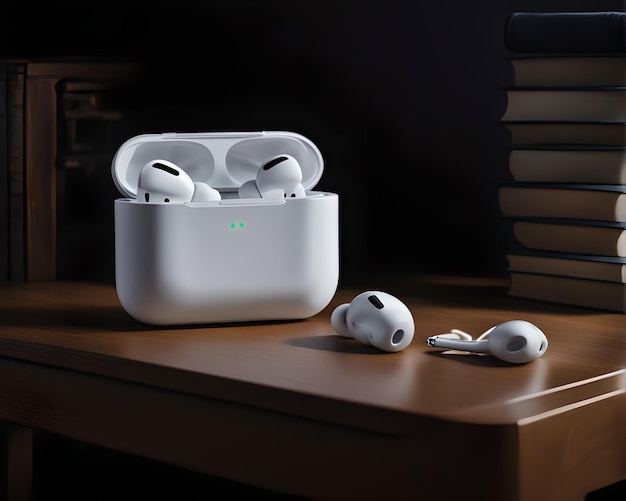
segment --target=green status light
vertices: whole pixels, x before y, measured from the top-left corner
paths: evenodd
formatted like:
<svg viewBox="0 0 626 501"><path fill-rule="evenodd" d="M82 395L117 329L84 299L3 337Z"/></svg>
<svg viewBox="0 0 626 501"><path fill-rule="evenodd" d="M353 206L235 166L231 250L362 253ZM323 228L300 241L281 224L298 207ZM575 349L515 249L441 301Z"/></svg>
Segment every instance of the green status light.
<svg viewBox="0 0 626 501"><path fill-rule="evenodd" d="M233 222L230 224L230 228L233 229L238 228L236 227L242 228L244 227L244 223L243 222L239 222L237 225L235 222Z"/></svg>

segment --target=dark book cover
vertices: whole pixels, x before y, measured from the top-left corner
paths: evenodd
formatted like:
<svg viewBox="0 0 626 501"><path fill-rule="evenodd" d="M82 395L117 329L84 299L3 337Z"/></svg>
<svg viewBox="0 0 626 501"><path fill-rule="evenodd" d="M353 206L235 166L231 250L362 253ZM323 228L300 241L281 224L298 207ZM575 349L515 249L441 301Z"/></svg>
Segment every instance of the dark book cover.
<svg viewBox="0 0 626 501"><path fill-rule="evenodd" d="M549 122L543 121L501 121L503 125L509 133L511 146L516 147L529 146L527 147L548 146L561 147L565 146L584 147L607 146L626 147L626 121L553 121Z"/></svg>
<svg viewBox="0 0 626 501"><path fill-rule="evenodd" d="M607 12L516 12L510 15L505 26L505 46L510 52L526 53L605 53L626 52L626 12Z"/></svg>

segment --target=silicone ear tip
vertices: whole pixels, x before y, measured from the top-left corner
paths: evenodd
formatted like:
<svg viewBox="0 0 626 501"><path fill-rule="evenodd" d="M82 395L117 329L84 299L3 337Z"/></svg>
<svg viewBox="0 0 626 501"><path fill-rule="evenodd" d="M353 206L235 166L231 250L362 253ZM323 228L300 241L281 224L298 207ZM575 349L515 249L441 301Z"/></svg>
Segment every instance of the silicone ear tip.
<svg viewBox="0 0 626 501"><path fill-rule="evenodd" d="M209 186L208 184L199 182L194 183L195 190L191 201L197 202L216 201L222 200L219 191Z"/></svg>
<svg viewBox="0 0 626 501"><path fill-rule="evenodd" d="M239 189L239 198L261 198L261 195L259 191L255 180L250 180L241 185Z"/></svg>
<svg viewBox="0 0 626 501"><path fill-rule="evenodd" d="M399 328L392 333L387 339L376 338L372 340L372 345L383 351L390 352L398 352L404 350L413 341L414 331L407 323L403 328Z"/></svg>
<svg viewBox="0 0 626 501"><path fill-rule="evenodd" d="M331 324L337 334L343 337L352 337L348 329L346 318L346 314L350 303L346 303L342 304L335 308L331 315Z"/></svg>

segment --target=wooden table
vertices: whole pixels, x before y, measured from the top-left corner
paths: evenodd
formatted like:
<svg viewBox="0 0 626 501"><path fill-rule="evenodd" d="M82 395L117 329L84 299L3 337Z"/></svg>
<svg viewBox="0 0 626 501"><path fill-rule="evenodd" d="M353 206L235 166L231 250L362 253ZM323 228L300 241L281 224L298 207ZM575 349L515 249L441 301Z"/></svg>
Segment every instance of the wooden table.
<svg viewBox="0 0 626 501"><path fill-rule="evenodd" d="M149 327L134 320L122 310L112 285L65 282L37 282L0 286L0 420L4 421L6 456L4 476L10 499L27 499L32 491L32 430L39 430L278 492L323 499L382 499L581 500L589 492L626 479L626 316L507 297L504 280L425 276L372 278L352 287L341 287L331 304L320 314L303 321L237 325L212 325L165 328ZM417 331L413 343L401 353L384 353L336 335L328 322L333 308L367 289L386 290L403 300L413 312ZM445 353L427 346L426 337L458 327L476 336L496 323L515 318L530 320L544 330L551 344L544 357L525 365L511 366L490 356Z"/></svg>

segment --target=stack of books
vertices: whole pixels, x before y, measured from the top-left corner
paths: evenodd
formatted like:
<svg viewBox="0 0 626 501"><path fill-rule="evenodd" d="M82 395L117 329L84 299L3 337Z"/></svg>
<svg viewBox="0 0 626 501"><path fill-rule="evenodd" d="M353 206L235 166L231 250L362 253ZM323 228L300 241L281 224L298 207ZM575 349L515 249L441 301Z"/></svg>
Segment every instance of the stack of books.
<svg viewBox="0 0 626 501"><path fill-rule="evenodd" d="M507 252L510 280L509 295L539 300L626 313L626 36L626 12L566 12L546 13L516 12L509 17L505 32L505 40L514 74L512 84L506 91L509 100L501 122L511 135L509 166L512 182L499 188L499 203L503 215L511 221L515 245Z"/></svg>

